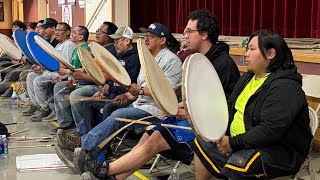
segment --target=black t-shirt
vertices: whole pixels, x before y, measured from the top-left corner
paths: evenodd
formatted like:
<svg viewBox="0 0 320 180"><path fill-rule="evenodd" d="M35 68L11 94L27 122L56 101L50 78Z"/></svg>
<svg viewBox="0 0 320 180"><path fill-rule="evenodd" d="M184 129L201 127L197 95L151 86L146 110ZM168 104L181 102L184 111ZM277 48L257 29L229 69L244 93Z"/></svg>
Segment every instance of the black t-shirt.
<svg viewBox="0 0 320 180"><path fill-rule="evenodd" d="M54 47L56 47L57 43L58 44L60 43L55 39L51 41L50 44Z"/></svg>

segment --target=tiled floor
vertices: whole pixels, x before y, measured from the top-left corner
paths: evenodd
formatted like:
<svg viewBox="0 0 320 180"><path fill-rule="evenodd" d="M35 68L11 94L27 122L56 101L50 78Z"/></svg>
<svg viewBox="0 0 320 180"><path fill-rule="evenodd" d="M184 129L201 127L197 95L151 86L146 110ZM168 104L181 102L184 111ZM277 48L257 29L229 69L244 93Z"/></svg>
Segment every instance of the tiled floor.
<svg viewBox="0 0 320 180"><path fill-rule="evenodd" d="M0 180L32 180L36 179L55 180L73 180L80 179L79 175L73 173L67 169L34 171L28 171L20 172L16 170L16 157L21 155L44 154L56 153L53 147L35 147L33 148L27 148L9 149L9 155L7 159L0 159ZM12 125L8 126L9 132L13 132L27 128L29 129L25 132L14 136L48 136L48 130L54 126L48 122L31 122L28 117L21 116L21 111L25 109L25 108L12 109L10 103L10 99L0 99L0 122L4 123L15 122L27 122L24 124ZM141 169L137 172L129 177L130 180L141 179L147 180L148 179L165 179L159 177L164 177L170 174L175 163L175 161L171 161L164 163L159 163L158 169L155 169L153 173L149 174L147 169ZM312 153L313 160L312 161L312 167L314 174L316 180L320 180L320 174L318 172L320 168L320 153ZM183 165L179 167L178 171L180 175L180 179L184 179L189 180L194 179L194 175L190 171L191 167L186 167ZM55 143L54 142L42 143L38 142L28 143L22 143L10 142L8 147L26 146L43 145ZM311 179L304 171L302 174L306 180Z"/></svg>
<svg viewBox="0 0 320 180"><path fill-rule="evenodd" d="M16 157L21 155L44 154L48 154L55 153L54 147L36 147L30 148L9 149L9 155L7 159L0 159L0 180L35 180L39 179L48 180L73 180L80 179L80 176L73 173L67 169L51 170L32 171L28 171L20 172L16 170ZM4 123L15 122L27 122L24 124L12 125L8 126L9 132L13 132L27 128L29 129L25 132L14 136L48 136L48 130L54 126L48 122L31 122L29 117L25 117L21 115L21 111L25 110L26 108L11 109L10 99L0 99L0 122ZM169 162L170 165L163 165L159 166L159 169L155 169L153 174L148 174L148 170L142 169L128 178L132 180L139 179L162 179L158 177L167 175L171 173L173 166L176 162ZM180 175L180 179L194 179L194 175L187 170L184 166L180 166L178 170ZM22 143L10 142L9 147L42 145L55 143L54 142L42 143L38 142L28 143Z"/></svg>

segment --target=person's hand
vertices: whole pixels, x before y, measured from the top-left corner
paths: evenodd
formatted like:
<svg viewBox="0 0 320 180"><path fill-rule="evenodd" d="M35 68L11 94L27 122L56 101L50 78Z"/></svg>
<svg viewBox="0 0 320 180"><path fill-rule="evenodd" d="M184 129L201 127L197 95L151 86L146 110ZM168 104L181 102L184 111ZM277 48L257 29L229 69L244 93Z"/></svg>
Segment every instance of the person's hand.
<svg viewBox="0 0 320 180"><path fill-rule="evenodd" d="M131 84L128 90L129 93L134 96L138 96L139 94L139 92L141 88L138 84L132 83L134 84Z"/></svg>
<svg viewBox="0 0 320 180"><path fill-rule="evenodd" d="M100 92L101 92L105 95L109 94L109 86L110 85L106 84L102 86L101 85L99 86L100 90Z"/></svg>
<svg viewBox="0 0 320 180"><path fill-rule="evenodd" d="M72 77L76 80L84 80L85 78L85 76L86 74L79 70L77 70L73 73Z"/></svg>
<svg viewBox="0 0 320 180"><path fill-rule="evenodd" d="M72 73L70 69L68 69L60 67L58 71L57 71L59 75L63 76L64 75L68 74L68 75Z"/></svg>
<svg viewBox="0 0 320 180"><path fill-rule="evenodd" d="M182 120L187 119L187 113L185 109L184 110L184 106L182 102L181 101L178 105L178 108L177 119Z"/></svg>
<svg viewBox="0 0 320 180"><path fill-rule="evenodd" d="M52 78L51 83L54 84L55 84L61 81L60 78L60 76L56 76Z"/></svg>
<svg viewBox="0 0 320 180"><path fill-rule="evenodd" d="M116 96L114 100L111 102L114 104L118 104L116 105L122 106L126 105L130 103L130 100L126 97L127 96L123 94L121 95Z"/></svg>
<svg viewBox="0 0 320 180"><path fill-rule="evenodd" d="M22 56L21 60L20 58L20 63L22 64L26 64L27 63L27 59L26 56Z"/></svg>
<svg viewBox="0 0 320 180"><path fill-rule="evenodd" d="M226 154L226 155L231 153L232 151L232 149L229 142L229 136L223 136L217 143L217 145L218 149L222 152L220 153Z"/></svg>
<svg viewBox="0 0 320 180"><path fill-rule="evenodd" d="M74 79L70 79L65 85L66 88L71 89L73 88L75 83L76 83Z"/></svg>
<svg viewBox="0 0 320 180"><path fill-rule="evenodd" d="M32 72L33 72L37 74L42 74L43 72L43 68L39 65L33 64L31 67Z"/></svg>
<svg viewBox="0 0 320 180"><path fill-rule="evenodd" d="M100 91L98 91L90 98L95 99L103 99L107 97L104 95L105 94Z"/></svg>

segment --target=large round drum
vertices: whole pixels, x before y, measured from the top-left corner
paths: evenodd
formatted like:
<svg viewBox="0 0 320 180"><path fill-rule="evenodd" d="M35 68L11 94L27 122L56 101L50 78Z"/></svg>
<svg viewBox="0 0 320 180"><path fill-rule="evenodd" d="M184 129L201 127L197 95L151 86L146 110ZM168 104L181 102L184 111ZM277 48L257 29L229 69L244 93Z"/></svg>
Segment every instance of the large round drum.
<svg viewBox="0 0 320 180"><path fill-rule="evenodd" d="M81 46L78 47L78 52L79 58L84 68L89 75L93 78L94 82L98 84L99 85L104 85L106 80L105 79L103 72L101 70L95 62L93 58L88 50Z"/></svg>
<svg viewBox="0 0 320 180"><path fill-rule="evenodd" d="M143 73L149 88L152 96L154 100L157 104L160 109L167 115L173 116L177 115L178 111L178 101L175 93L170 83L165 76L163 72L158 64L146 46L144 40L138 38L137 43L138 51L140 62L142 69Z"/></svg>
<svg viewBox="0 0 320 180"><path fill-rule="evenodd" d="M228 109L225 94L219 78L213 66L207 58L203 54L197 53L192 55L188 56L183 65L183 72L182 91L183 103L188 115L188 120L195 134L203 139L207 141L214 142L218 141L220 139L225 135L228 124Z"/></svg>
<svg viewBox="0 0 320 180"><path fill-rule="evenodd" d="M31 53L38 63L44 68L51 72L59 70L60 66L60 63L55 59L51 56L38 45L35 41L34 37L37 36L41 38L36 32L30 32L29 34L28 32L26 39L27 45Z"/></svg>
<svg viewBox="0 0 320 180"><path fill-rule="evenodd" d="M91 42L89 45L92 53L94 55L95 59L94 59L97 64L100 68L110 79L118 84L123 86L127 86L127 87L131 85L131 80L129 75L124 67L120 64L119 60L114 57L107 49L95 42Z"/></svg>
<svg viewBox="0 0 320 180"><path fill-rule="evenodd" d="M27 45L26 40L27 33L25 31L21 30L15 30L13 34L13 37L16 44L21 51L27 58L28 59L33 63L35 64L39 64L38 63L33 56L30 51Z"/></svg>
<svg viewBox="0 0 320 180"><path fill-rule="evenodd" d="M1 34L0 37L0 52L1 54L5 54L11 58L16 60L20 60L22 58L22 54L20 50L10 41L6 37L6 36Z"/></svg>
<svg viewBox="0 0 320 180"><path fill-rule="evenodd" d="M64 56L56 49L49 43L45 40L39 36L34 36L35 42L45 51L51 56L55 59L59 61L62 64L71 70L71 71L75 71L75 67L70 64L68 59Z"/></svg>

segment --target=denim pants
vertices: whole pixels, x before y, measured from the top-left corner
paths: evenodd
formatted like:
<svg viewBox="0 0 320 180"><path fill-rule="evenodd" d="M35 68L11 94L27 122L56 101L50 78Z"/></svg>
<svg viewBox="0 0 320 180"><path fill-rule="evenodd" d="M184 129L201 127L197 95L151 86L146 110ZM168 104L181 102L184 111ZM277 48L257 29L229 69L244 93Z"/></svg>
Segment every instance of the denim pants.
<svg viewBox="0 0 320 180"><path fill-rule="evenodd" d="M132 119L136 120L144 117L151 116L149 113L140 109L131 107L126 107L128 108L121 108L115 111L108 117L102 122L99 124L86 134L82 136L81 147L86 150L88 151L92 150L107 138L122 127L126 125L128 123L124 122L115 120L116 117ZM134 124L131 126L127 128L130 129L135 129L146 125ZM154 122L160 122L161 120L157 118L153 117L153 118L148 119L145 121Z"/></svg>
<svg viewBox="0 0 320 180"><path fill-rule="evenodd" d="M50 82L44 82L42 81L52 80L53 77L58 76L54 74L42 74L34 79L33 84L35 100L36 100L36 104L41 107L41 109L45 110L49 110L49 104L48 100L53 97L53 92L54 84L53 84Z"/></svg>
<svg viewBox="0 0 320 180"><path fill-rule="evenodd" d="M84 110L81 105L83 102L79 101L81 97L90 97L96 92L99 90L98 86L94 85L77 86L74 88L70 89L66 89L61 92L58 95L57 92L58 92L64 88L67 81L63 81L58 83L57 83L54 88L54 93L55 95L54 100L54 104L57 117L57 121L60 127L67 127L73 123L74 122L75 122L77 130L79 131L78 120L79 122L82 118L82 114L87 112L87 110ZM69 94L69 97L65 97L68 96Z"/></svg>

